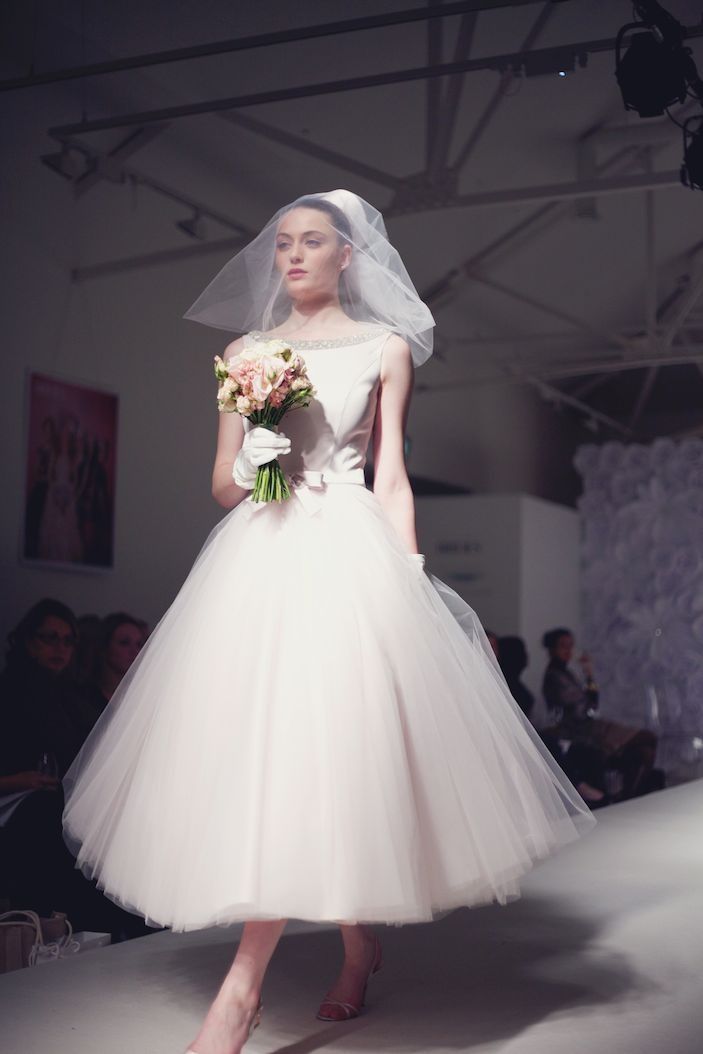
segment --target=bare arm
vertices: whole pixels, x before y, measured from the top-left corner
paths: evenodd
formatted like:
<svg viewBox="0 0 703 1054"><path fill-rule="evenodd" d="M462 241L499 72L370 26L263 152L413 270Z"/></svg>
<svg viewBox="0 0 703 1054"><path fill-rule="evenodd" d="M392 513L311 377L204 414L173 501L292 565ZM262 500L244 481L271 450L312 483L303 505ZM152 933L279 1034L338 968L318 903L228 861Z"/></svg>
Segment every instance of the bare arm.
<svg viewBox="0 0 703 1054"><path fill-rule="evenodd" d="M374 492L401 540L409 553L417 553L414 501L405 465L404 450L405 430L413 383L413 366L408 344L400 337L392 335L384 347L379 399L374 429Z"/></svg>
<svg viewBox="0 0 703 1054"><path fill-rule="evenodd" d="M217 446L212 476L212 494L218 504L229 509L233 508L248 496L248 491L236 485L232 477L233 465L244 439L244 428L241 415L234 413L219 413ZM241 352L244 341L240 338L228 345L223 354L225 361Z"/></svg>

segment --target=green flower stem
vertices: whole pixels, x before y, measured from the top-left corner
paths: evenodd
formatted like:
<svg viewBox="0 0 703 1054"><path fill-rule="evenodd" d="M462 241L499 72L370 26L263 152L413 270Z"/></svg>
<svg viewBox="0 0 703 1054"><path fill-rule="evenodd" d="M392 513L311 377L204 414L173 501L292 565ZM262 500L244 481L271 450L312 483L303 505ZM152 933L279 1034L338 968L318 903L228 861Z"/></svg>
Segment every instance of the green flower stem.
<svg viewBox="0 0 703 1054"><path fill-rule="evenodd" d="M276 459L258 468L252 498L254 502L275 502L280 503L290 498L291 490L282 468ZM264 408L249 415L250 425L264 427L276 432L280 422L287 411L300 406L308 406L312 393L312 387L289 393L280 407L265 406Z"/></svg>

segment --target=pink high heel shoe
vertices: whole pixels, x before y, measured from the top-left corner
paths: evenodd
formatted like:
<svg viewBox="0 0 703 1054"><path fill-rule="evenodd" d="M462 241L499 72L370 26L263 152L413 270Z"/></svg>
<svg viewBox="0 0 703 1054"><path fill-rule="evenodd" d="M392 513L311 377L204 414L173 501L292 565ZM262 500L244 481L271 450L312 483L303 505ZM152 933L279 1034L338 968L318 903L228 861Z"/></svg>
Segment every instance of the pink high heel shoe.
<svg viewBox="0 0 703 1054"><path fill-rule="evenodd" d="M248 1033L247 1039L249 1039L256 1028L260 1026L263 1009L263 1004L259 1002L251 1022ZM186 1054L199 1054L193 1048L189 1048L186 1052Z"/></svg>
<svg viewBox="0 0 703 1054"><path fill-rule="evenodd" d="M365 1005L366 993L369 981L381 969L383 964L382 950L379 938L375 937L375 945L373 961L362 991L361 999L358 1005L337 1000L325 998L321 1004L316 1015L317 1019L326 1022L341 1022L350 1020L358 1017Z"/></svg>

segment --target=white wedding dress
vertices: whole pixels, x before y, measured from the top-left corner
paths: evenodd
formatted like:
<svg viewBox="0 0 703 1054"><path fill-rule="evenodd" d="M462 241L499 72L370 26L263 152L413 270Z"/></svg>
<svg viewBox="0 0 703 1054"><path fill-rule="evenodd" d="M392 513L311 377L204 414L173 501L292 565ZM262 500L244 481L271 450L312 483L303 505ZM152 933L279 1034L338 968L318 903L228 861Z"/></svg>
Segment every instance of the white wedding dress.
<svg viewBox="0 0 703 1054"><path fill-rule="evenodd" d="M346 340L292 342L305 358L317 396L308 408L291 411L281 426L292 442L292 453L281 462L296 481L293 497L282 505L241 503L214 529L180 590L66 776L65 833L81 867L112 898L156 924L184 930L248 919L286 918L397 923L427 920L445 910L518 896L520 878L536 861L592 824L592 817L512 700L475 614L454 592L413 566L375 496L363 486L363 468L375 414L386 331L373 326Z"/></svg>

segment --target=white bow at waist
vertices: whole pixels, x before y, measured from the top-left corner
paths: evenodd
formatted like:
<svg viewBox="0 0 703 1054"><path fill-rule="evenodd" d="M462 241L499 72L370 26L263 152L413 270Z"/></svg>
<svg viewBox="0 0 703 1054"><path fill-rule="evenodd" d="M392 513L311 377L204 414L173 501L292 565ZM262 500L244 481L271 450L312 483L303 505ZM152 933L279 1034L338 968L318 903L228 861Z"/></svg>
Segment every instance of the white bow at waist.
<svg viewBox="0 0 703 1054"><path fill-rule="evenodd" d="M350 484L363 486L365 482L363 469L359 468L343 472L306 470L290 477L290 482L293 492L309 515L314 515L320 508L319 492L324 490L327 485Z"/></svg>
<svg viewBox="0 0 703 1054"><path fill-rule="evenodd" d="M324 491L327 485L365 485L364 473L362 467L341 472L336 472L329 470L304 470L288 478L293 494L301 503L306 512L311 516L318 512L321 507L320 498L320 492ZM253 503L250 498L248 503L251 510L260 509L271 503Z"/></svg>

